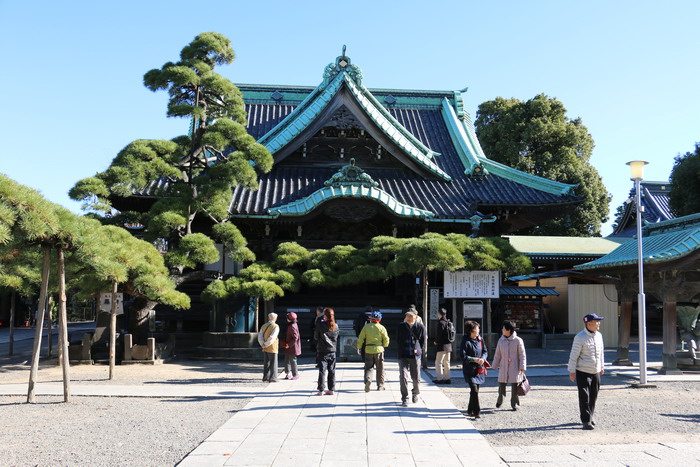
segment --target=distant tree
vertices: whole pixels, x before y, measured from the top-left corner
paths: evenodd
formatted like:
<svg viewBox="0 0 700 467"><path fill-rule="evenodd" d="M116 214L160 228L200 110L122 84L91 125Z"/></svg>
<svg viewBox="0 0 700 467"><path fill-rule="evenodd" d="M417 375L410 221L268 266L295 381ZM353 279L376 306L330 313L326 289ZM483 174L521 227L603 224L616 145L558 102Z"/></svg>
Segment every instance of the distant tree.
<svg viewBox="0 0 700 467"><path fill-rule="evenodd" d="M218 261L219 253L215 244L223 244L227 255L235 261L251 261L255 258L238 228L227 220L232 187L239 185L256 190L258 174L268 172L272 166L272 155L246 131L246 115L241 93L235 85L214 71L215 66L231 63L235 56L229 40L219 33L207 32L199 35L182 50L178 63L168 62L159 69L151 70L144 75L144 85L153 91L167 90L170 97L167 110L168 117L186 117L192 122L190 133L170 140L136 140L125 147L116 157L106 171L78 182L69 193L73 199L82 201L86 210L109 215L102 220L108 223L139 223L145 226L145 239L167 244L166 263L176 284L216 276L217 272L203 271L202 265ZM116 212L111 205L115 199L124 199L143 191L155 197L155 202L143 212ZM133 309L131 328L145 328L149 314L157 303L137 296Z"/></svg>
<svg viewBox="0 0 700 467"><path fill-rule="evenodd" d="M612 225L612 230L614 231L618 229L621 224L622 221L627 208L627 203L625 202L617 207L616 212L614 217L614 221Z"/></svg>
<svg viewBox="0 0 700 467"><path fill-rule="evenodd" d="M674 213L678 216L683 216L693 214L700 212L700 143L696 143L694 152L687 152L686 154L676 156L675 161L670 177L669 204Z"/></svg>
<svg viewBox="0 0 700 467"><path fill-rule="evenodd" d="M478 137L487 157L524 172L565 183L578 185L574 192L584 200L571 214L521 232L534 235L600 236L600 227L607 219L610 197L598 172L589 162L594 145L593 139L579 118L569 119L563 104L555 98L540 94L525 102L515 99L497 98L479 105L475 124Z"/></svg>

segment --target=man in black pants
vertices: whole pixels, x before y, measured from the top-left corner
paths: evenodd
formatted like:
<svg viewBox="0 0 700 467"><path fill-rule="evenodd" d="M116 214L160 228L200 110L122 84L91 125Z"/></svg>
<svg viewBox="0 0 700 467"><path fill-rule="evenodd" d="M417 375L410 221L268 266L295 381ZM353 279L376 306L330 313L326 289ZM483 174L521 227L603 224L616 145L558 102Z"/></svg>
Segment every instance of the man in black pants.
<svg viewBox="0 0 700 467"><path fill-rule="evenodd" d="M604 347L602 335L599 331L600 327L600 322L603 318L594 313L584 316L585 328L575 336L572 347L568 364L568 368L571 382L576 381L578 388L580 415L584 430L593 430L595 425L594 416L595 408L600 385L600 378L604 373Z"/></svg>
<svg viewBox="0 0 700 467"><path fill-rule="evenodd" d="M413 309L409 309L405 316L405 321L399 325L397 338L399 354L400 388L402 399L402 406L407 408L408 390L408 379L410 375L413 384L412 391L412 402L416 404L420 392L419 385L420 381L419 364L422 354L422 343L424 342L426 330L422 323L416 323L417 317L417 312Z"/></svg>

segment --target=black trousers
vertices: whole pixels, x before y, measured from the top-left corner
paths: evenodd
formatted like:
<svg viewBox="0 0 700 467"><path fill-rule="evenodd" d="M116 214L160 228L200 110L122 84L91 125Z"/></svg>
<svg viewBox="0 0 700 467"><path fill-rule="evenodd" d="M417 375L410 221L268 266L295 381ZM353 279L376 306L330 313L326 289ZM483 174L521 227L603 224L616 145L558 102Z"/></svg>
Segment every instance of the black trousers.
<svg viewBox="0 0 700 467"><path fill-rule="evenodd" d="M576 374L581 422L584 424L590 424L594 415L596 402L600 386L600 374L598 373L593 374L582 372L577 370Z"/></svg>
<svg viewBox="0 0 700 467"><path fill-rule="evenodd" d="M325 384L327 378L328 390L335 391L335 378L336 356L335 351L330 353L317 353L317 357L316 361L319 369L318 384L318 391L321 392L325 390Z"/></svg>
<svg viewBox="0 0 700 467"><path fill-rule="evenodd" d="M511 397L510 401L511 403L511 407L515 408L517 404L520 405L519 398L517 390L518 383L511 383ZM499 383L498 396L497 402L500 406L506 396L507 383Z"/></svg>
<svg viewBox="0 0 700 467"><path fill-rule="evenodd" d="M475 383L469 382L470 392L468 407L468 413L474 415L480 415L480 407L479 398L478 394L480 385Z"/></svg>

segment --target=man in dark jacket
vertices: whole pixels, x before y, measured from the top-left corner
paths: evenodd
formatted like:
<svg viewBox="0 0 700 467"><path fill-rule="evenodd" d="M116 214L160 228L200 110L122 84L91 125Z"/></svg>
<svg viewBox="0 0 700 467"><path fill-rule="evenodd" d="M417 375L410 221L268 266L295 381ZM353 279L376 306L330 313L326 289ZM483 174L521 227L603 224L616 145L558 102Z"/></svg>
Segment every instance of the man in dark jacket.
<svg viewBox="0 0 700 467"><path fill-rule="evenodd" d="M445 309L441 308L438 312L438 316L439 320L437 324L436 336L433 342L437 349L435 365L436 377L435 384L451 384L450 364L450 360L452 349L452 344L449 339L447 313Z"/></svg>
<svg viewBox="0 0 700 467"><path fill-rule="evenodd" d="M416 322L417 314L414 309L409 309L405 316L405 320L398 326L398 335L397 340L399 352L400 388L402 399L402 406L407 407L408 391L408 377L410 376L413 382L412 395L412 402L416 404L420 392L419 383L420 383L419 368L419 364L422 354L422 349L421 345L425 338L426 333L424 325Z"/></svg>
<svg viewBox="0 0 700 467"><path fill-rule="evenodd" d="M357 315L353 322L353 328L356 335L358 339L363 328L366 324L370 322L370 317L374 310L371 306L366 306L363 312Z"/></svg>

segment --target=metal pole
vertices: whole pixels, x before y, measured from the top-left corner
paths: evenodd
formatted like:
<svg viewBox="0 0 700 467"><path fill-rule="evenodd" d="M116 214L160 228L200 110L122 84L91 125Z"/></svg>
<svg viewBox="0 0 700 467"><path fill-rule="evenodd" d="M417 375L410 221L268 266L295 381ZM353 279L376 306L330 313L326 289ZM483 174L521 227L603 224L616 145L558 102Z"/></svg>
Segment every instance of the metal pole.
<svg viewBox="0 0 700 467"><path fill-rule="evenodd" d="M635 182L635 201L637 209L637 222L638 264L639 288L638 299L639 343L639 359L640 371L639 382L643 385L647 383L646 326L646 306L644 288L643 263L642 238L642 216L643 208L641 205L641 188L640 190L641 181L637 179Z"/></svg>

